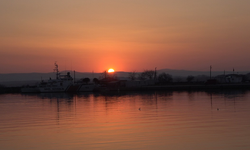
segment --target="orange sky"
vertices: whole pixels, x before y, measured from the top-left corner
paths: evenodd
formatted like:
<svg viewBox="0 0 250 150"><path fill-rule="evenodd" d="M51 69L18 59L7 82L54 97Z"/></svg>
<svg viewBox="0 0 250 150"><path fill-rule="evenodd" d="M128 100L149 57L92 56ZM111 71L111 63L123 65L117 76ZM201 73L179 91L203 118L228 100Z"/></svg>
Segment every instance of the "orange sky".
<svg viewBox="0 0 250 150"><path fill-rule="evenodd" d="M126 0L122 1L114 0L55 0L51 1L47 0L40 1L36 0L12 0L12 1L0 1L0 73L33 72L49 72L53 71L55 61L57 61L60 70L75 70L81 72L101 72L109 68L113 68L119 71L143 71L144 69L165 68L204 71L208 71L211 64L214 70L232 70L233 67L238 71L250 71L250 49L250 28L249 7L250 1L220 0L192 0L188 1L180 0Z"/></svg>

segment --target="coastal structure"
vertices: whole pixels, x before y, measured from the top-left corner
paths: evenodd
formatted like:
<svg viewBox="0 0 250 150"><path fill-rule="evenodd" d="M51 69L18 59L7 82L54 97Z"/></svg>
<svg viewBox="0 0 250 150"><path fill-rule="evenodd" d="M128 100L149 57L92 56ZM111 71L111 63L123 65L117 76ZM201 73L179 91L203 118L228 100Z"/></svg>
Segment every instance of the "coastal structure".
<svg viewBox="0 0 250 150"><path fill-rule="evenodd" d="M239 83L243 82L243 75L233 74L229 74L227 75L220 75L215 77L215 79L218 81L216 82L223 83Z"/></svg>

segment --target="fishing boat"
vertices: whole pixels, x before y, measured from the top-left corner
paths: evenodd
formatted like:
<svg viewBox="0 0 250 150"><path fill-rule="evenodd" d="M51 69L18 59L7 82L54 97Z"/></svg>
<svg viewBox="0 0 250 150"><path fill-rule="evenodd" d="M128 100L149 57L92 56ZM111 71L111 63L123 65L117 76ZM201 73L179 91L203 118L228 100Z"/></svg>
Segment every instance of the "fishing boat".
<svg viewBox="0 0 250 150"><path fill-rule="evenodd" d="M43 93L48 92L66 92L69 87L73 84L73 79L70 74L70 72L69 72L65 75L61 75L59 72L57 63L55 63L55 67L54 71L56 72L56 79L52 79L50 78L49 80L45 81L42 80L38 85L37 87L39 90L39 91Z"/></svg>

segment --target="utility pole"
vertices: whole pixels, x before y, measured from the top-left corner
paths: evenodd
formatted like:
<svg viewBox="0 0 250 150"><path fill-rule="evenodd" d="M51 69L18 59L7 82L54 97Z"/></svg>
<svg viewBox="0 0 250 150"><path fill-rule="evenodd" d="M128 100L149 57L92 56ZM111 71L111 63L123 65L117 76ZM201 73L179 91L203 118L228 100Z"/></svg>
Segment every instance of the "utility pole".
<svg viewBox="0 0 250 150"><path fill-rule="evenodd" d="M74 71L74 84L75 82L75 69Z"/></svg>
<svg viewBox="0 0 250 150"><path fill-rule="evenodd" d="M210 80L211 78L211 72L212 66L210 64Z"/></svg>
<svg viewBox="0 0 250 150"><path fill-rule="evenodd" d="M155 69L154 80L156 80L157 76L156 70L157 68L156 66Z"/></svg>

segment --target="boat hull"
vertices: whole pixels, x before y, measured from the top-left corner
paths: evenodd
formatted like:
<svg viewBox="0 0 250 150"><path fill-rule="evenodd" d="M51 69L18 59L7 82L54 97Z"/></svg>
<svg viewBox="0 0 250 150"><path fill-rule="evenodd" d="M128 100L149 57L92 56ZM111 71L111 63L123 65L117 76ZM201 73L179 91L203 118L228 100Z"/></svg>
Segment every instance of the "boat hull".
<svg viewBox="0 0 250 150"><path fill-rule="evenodd" d="M82 84L78 91L81 92L90 92L94 91L94 90L96 86L93 84Z"/></svg>

